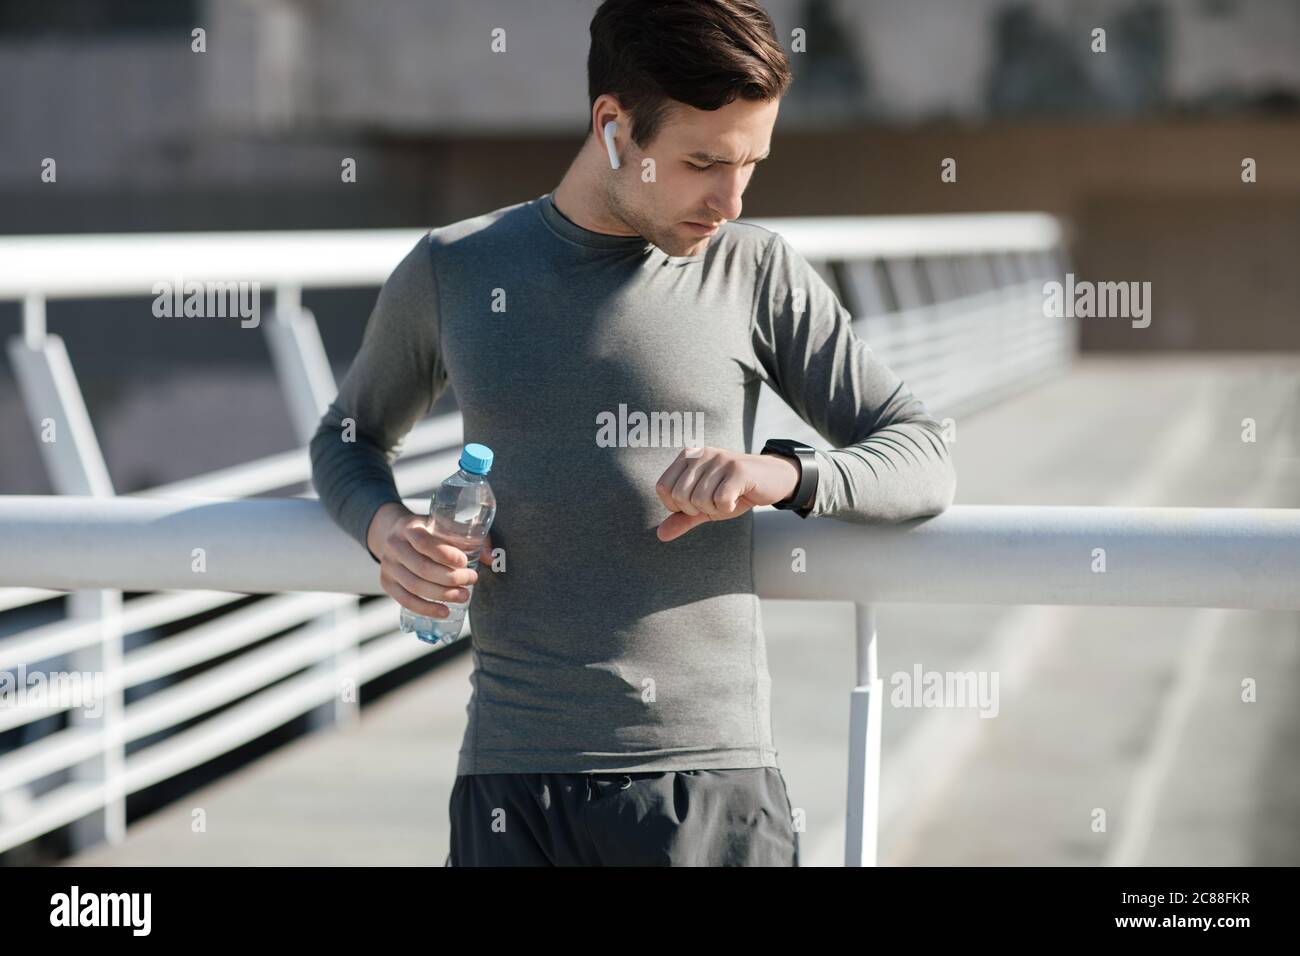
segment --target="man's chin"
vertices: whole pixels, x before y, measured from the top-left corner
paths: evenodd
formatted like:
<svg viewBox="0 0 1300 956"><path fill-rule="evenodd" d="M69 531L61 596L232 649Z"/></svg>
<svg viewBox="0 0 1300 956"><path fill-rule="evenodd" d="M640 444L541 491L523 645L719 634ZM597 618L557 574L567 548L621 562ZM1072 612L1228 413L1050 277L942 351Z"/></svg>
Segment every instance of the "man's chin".
<svg viewBox="0 0 1300 956"><path fill-rule="evenodd" d="M684 239L676 237L671 249L666 246L660 247L667 255L680 257L696 255L702 252L707 248L712 236L703 236L696 238Z"/></svg>

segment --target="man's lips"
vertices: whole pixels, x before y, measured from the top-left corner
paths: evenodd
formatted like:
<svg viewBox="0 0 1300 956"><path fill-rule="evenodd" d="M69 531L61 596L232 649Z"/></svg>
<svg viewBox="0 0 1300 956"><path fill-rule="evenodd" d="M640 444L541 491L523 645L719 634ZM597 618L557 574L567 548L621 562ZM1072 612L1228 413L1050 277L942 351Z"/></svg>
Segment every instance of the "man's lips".
<svg viewBox="0 0 1300 956"><path fill-rule="evenodd" d="M693 221L685 221L685 224L701 232L713 232L722 224L720 223L710 224Z"/></svg>

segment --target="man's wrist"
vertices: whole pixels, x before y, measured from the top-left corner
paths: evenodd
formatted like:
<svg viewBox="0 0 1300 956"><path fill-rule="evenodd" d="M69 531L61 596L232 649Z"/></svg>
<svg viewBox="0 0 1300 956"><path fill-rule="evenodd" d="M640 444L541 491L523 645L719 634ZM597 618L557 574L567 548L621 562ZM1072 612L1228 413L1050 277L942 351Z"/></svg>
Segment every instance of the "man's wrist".
<svg viewBox="0 0 1300 956"><path fill-rule="evenodd" d="M410 513L403 503L396 501L389 501L381 505L372 516L366 535L366 545L372 556L377 561L381 560L379 556L383 545L394 523Z"/></svg>
<svg viewBox="0 0 1300 956"><path fill-rule="evenodd" d="M788 478L783 484L784 494L777 500L777 504L788 503L797 491L799 486L802 474L802 467L797 457L789 456L776 452L769 451L759 456L785 465L783 472L787 474Z"/></svg>

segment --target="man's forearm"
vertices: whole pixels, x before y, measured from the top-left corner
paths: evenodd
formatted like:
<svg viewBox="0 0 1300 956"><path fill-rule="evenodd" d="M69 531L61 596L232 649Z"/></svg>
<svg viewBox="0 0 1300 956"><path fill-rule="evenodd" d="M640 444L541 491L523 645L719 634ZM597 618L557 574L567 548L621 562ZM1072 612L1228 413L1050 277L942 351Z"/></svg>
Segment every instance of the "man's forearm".
<svg viewBox="0 0 1300 956"><path fill-rule="evenodd" d="M826 451L818 450L819 480L814 516L828 516L854 523L889 522L940 514L951 505L955 496L956 476L950 452L937 425L919 421L903 421L881 428L863 441Z"/></svg>

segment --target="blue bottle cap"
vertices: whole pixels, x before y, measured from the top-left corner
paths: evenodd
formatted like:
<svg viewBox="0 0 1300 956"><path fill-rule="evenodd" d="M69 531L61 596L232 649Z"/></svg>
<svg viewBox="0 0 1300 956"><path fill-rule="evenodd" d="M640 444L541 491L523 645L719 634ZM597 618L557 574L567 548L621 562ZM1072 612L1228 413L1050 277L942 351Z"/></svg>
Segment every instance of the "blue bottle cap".
<svg viewBox="0 0 1300 956"><path fill-rule="evenodd" d="M490 471L494 456L492 450L483 444L475 443L468 443L464 447L459 463L459 467L472 474L485 475Z"/></svg>

